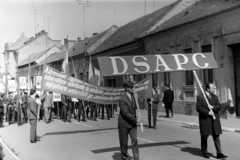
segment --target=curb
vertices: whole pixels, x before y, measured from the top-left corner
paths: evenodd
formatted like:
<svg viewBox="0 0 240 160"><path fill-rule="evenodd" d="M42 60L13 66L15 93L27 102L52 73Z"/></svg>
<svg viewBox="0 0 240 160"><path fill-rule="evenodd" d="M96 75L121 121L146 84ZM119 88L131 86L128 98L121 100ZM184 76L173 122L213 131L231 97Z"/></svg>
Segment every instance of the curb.
<svg viewBox="0 0 240 160"><path fill-rule="evenodd" d="M169 120L158 118L157 117L157 121L164 121L173 123L177 123L187 125L187 127L192 128L199 128L199 124L191 122L187 122L174 120ZM222 131L231 132L240 133L240 129L238 128L223 127L222 126ZM141 116L145 119L147 119L149 118L145 116Z"/></svg>

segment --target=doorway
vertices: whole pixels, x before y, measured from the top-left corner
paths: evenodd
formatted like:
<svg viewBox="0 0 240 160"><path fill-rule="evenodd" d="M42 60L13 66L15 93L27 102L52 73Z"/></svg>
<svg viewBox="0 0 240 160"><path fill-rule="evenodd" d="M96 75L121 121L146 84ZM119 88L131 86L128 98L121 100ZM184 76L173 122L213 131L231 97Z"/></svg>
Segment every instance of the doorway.
<svg viewBox="0 0 240 160"><path fill-rule="evenodd" d="M231 46L234 59L234 74L235 84L236 104L236 114L239 118L240 114L240 43L238 44L236 44Z"/></svg>

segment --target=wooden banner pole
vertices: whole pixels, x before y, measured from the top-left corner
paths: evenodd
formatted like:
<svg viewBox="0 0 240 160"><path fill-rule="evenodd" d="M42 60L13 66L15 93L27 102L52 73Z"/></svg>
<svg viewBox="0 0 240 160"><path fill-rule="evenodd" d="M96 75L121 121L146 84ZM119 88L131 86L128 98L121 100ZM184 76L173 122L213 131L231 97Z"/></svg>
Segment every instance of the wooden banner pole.
<svg viewBox="0 0 240 160"><path fill-rule="evenodd" d="M208 107L211 113L212 112L213 112L211 108L209 108L209 104L210 105L208 101L204 91L198 77L195 70L193 70L194 75L196 79L200 89L203 94L204 98L207 103ZM213 119L216 119L214 115L213 114Z"/></svg>

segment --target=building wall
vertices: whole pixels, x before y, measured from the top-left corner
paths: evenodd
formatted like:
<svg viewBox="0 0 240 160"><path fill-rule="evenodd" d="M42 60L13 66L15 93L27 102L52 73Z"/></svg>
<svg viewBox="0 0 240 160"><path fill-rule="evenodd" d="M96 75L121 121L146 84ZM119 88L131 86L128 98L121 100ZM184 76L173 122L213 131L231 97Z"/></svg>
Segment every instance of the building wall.
<svg viewBox="0 0 240 160"><path fill-rule="evenodd" d="M172 54L177 53L183 53L184 49L192 48L192 52L202 52L201 47L207 45L211 45L211 49L219 67L219 69L213 69L213 81L217 87L217 93L216 93L219 97L220 101L223 105L222 114L225 117L230 117L235 115L233 108L236 107L235 94L235 87L233 55L229 46L231 44L240 43L240 17L238 16L240 13L240 9L236 9L225 13L223 13L210 18L201 20L197 22L179 27L174 28L174 29L159 33L153 36L144 39L146 48L146 54L161 54L168 53ZM186 114L197 114L195 107L196 96L200 94L200 90L195 81L193 86L186 86L186 72L172 72L170 75L171 84L175 95L174 110L179 113ZM203 71L199 70L197 73L202 84L203 84ZM158 80L160 85L162 85L163 77L163 73L158 73ZM192 97L186 97L187 90L193 91ZM229 105L230 94L231 94L233 103L234 107ZM164 109L160 107L160 111Z"/></svg>
<svg viewBox="0 0 240 160"><path fill-rule="evenodd" d="M18 50L19 58L18 64L19 64L30 55L34 54L32 53L37 53L47 49L47 48L51 48L52 46L57 45L59 47L61 47L60 39L59 41L54 41L47 37L48 36L44 33L40 35L39 34L37 38L28 44Z"/></svg>

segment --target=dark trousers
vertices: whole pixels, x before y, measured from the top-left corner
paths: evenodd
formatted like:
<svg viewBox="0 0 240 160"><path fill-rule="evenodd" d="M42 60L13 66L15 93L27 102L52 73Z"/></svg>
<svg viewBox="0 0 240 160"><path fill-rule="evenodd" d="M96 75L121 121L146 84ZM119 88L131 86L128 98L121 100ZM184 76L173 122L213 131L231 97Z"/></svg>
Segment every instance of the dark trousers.
<svg viewBox="0 0 240 160"><path fill-rule="evenodd" d="M22 112L21 114L22 109L21 106L18 106L17 109L17 124L20 125L22 124Z"/></svg>
<svg viewBox="0 0 240 160"><path fill-rule="evenodd" d="M0 110L0 127L3 126L3 118L4 114L2 110L2 113Z"/></svg>
<svg viewBox="0 0 240 160"><path fill-rule="evenodd" d="M71 113L72 110L72 106L70 102L69 105L67 107L67 119L70 123L71 122L72 112Z"/></svg>
<svg viewBox="0 0 240 160"><path fill-rule="evenodd" d="M82 116L82 120L85 121L85 110L83 105L81 104L79 104L78 113L78 120L80 121L81 120L81 116ZM83 102L78 102L81 103Z"/></svg>
<svg viewBox="0 0 240 160"><path fill-rule="evenodd" d="M173 114L172 103L165 103L165 106L166 116L169 117L169 110L173 116Z"/></svg>
<svg viewBox="0 0 240 160"><path fill-rule="evenodd" d="M110 111L111 105L105 105L107 117L108 120L110 120Z"/></svg>
<svg viewBox="0 0 240 160"><path fill-rule="evenodd" d="M153 128L157 127L156 126L157 118L157 110L152 110L152 115L151 113L151 109L148 109L148 119L149 127L151 127L151 120L153 116Z"/></svg>
<svg viewBox="0 0 240 160"><path fill-rule="evenodd" d="M30 141L34 141L37 140L37 134L36 136L37 130L37 119L30 119Z"/></svg>
<svg viewBox="0 0 240 160"><path fill-rule="evenodd" d="M11 106L13 107L8 107L8 120L9 124L14 122L15 116L15 107Z"/></svg>
<svg viewBox="0 0 240 160"><path fill-rule="evenodd" d="M137 137L137 127L133 127L135 128L118 128L119 137L121 153L122 155L122 160L127 160L128 158L127 149L128 151L128 135L130 136L132 144L132 149L134 160L139 160L139 151Z"/></svg>
<svg viewBox="0 0 240 160"><path fill-rule="evenodd" d="M28 119L27 107L22 107L23 114L25 122L27 123Z"/></svg>
<svg viewBox="0 0 240 160"><path fill-rule="evenodd" d="M221 135L212 135L214 143L217 153L218 155L218 153L222 153L221 148L220 140L219 136ZM208 136L201 136L201 150L203 154L206 154L207 152L207 142Z"/></svg>
<svg viewBox="0 0 240 160"><path fill-rule="evenodd" d="M62 105L62 120L65 121L67 120L67 106L66 105Z"/></svg>
<svg viewBox="0 0 240 160"><path fill-rule="evenodd" d="M151 124L152 116L151 109L148 109L148 120L149 128L151 128Z"/></svg>

